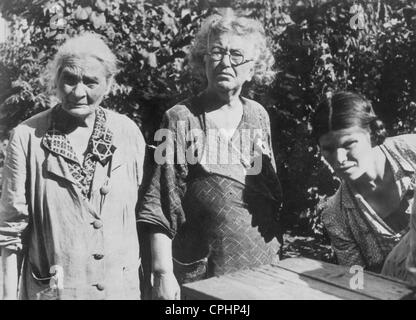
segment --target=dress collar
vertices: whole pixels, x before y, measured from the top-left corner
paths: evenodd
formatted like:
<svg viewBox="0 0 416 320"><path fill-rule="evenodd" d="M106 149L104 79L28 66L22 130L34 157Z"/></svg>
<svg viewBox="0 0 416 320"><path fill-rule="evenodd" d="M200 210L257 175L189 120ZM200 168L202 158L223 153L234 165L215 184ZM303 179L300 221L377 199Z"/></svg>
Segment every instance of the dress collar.
<svg viewBox="0 0 416 320"><path fill-rule="evenodd" d="M79 120L62 110L61 105L58 105L53 108L52 113L51 125L45 134L42 140L43 146L51 152L61 156L66 159L80 164L75 152L68 139L67 138L66 134L71 131L80 124ZM106 114L103 108L99 107L96 110L96 116L93 131L88 144L87 153L91 153L103 166L110 160L116 148L113 144L113 133L106 125Z"/></svg>

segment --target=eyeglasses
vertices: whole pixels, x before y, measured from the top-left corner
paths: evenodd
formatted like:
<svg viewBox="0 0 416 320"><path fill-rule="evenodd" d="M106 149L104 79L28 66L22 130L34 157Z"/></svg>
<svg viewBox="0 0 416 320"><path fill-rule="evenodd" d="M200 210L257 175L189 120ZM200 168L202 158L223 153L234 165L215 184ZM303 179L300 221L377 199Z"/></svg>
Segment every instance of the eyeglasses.
<svg viewBox="0 0 416 320"><path fill-rule="evenodd" d="M226 54L230 57L230 61L231 65L235 66L243 64L254 60L250 59L245 60L244 56L240 51L236 50L225 50L221 48L217 47L213 47L215 48L212 48L210 53L207 54L210 56L213 61L221 61Z"/></svg>

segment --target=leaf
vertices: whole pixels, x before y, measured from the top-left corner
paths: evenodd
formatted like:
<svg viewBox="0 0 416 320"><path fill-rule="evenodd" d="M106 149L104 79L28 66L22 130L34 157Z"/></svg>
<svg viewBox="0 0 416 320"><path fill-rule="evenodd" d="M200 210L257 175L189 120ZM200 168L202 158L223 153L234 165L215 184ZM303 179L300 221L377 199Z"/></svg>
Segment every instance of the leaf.
<svg viewBox="0 0 416 320"><path fill-rule="evenodd" d="M147 61L148 65L153 68L156 68L158 66L157 61L157 57L155 53L153 52L149 53L148 52Z"/></svg>
<svg viewBox="0 0 416 320"><path fill-rule="evenodd" d="M89 18L90 21L92 22L95 29L99 29L106 24L106 19L104 13L102 13L92 12Z"/></svg>
<svg viewBox="0 0 416 320"><path fill-rule="evenodd" d="M175 13L165 4L164 4L160 6L164 11L165 12L170 16L173 17L175 17Z"/></svg>
<svg viewBox="0 0 416 320"><path fill-rule="evenodd" d="M97 7L98 12L103 12L105 11L107 7L106 3L105 3L101 0L96 0L95 5L96 9Z"/></svg>
<svg viewBox="0 0 416 320"><path fill-rule="evenodd" d="M182 9L181 12L181 19L182 19L187 15L191 15L191 11L188 7L187 9Z"/></svg>
<svg viewBox="0 0 416 320"><path fill-rule="evenodd" d="M158 40L154 39L153 40L151 44L152 47L155 48L160 48L161 46L161 44Z"/></svg>
<svg viewBox="0 0 416 320"><path fill-rule="evenodd" d="M116 34L113 27L109 26L106 30L106 32L105 32L107 37L111 40L115 40L114 39L116 35Z"/></svg>
<svg viewBox="0 0 416 320"><path fill-rule="evenodd" d="M80 6L78 6L74 14L75 19L80 20L87 20L89 16L88 11Z"/></svg>
<svg viewBox="0 0 416 320"><path fill-rule="evenodd" d="M45 36L48 38L50 38L54 37L57 33L57 31L55 30L51 30L47 32L46 32Z"/></svg>
<svg viewBox="0 0 416 320"><path fill-rule="evenodd" d="M162 18L162 22L168 27L172 27L172 25L175 25L175 22L173 18L169 17L169 15L165 14L164 14Z"/></svg>

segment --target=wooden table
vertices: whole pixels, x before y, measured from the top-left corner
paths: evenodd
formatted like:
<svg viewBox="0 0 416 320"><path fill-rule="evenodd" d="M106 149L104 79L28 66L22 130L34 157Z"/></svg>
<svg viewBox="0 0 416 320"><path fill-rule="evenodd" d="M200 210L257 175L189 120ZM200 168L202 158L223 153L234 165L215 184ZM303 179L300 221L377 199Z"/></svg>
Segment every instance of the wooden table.
<svg viewBox="0 0 416 320"><path fill-rule="evenodd" d="M317 300L385 300L408 299L414 296L412 291L401 281L368 272L362 273L363 288L352 289L358 286L351 287L350 283L352 278L356 273L350 273L350 268L304 258L288 258L274 265L267 265L255 268L191 283L182 286L182 294L185 299L192 300L210 299L229 300L302 300L306 299Z"/></svg>

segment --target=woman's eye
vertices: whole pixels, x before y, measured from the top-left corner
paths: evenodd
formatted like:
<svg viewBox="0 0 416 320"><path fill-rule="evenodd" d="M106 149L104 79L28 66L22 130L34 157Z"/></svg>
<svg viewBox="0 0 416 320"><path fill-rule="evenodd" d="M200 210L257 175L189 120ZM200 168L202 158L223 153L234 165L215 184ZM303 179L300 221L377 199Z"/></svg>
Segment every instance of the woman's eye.
<svg viewBox="0 0 416 320"><path fill-rule="evenodd" d="M354 146L357 142L358 141L348 141L350 142L346 142L343 146L346 148L350 148Z"/></svg>
<svg viewBox="0 0 416 320"><path fill-rule="evenodd" d="M64 82L69 85L76 85L78 81L78 78L75 76L68 75L64 76Z"/></svg>
<svg viewBox="0 0 416 320"><path fill-rule="evenodd" d="M93 80L85 80L82 82L85 82L83 83L89 87L94 87L99 84L95 81Z"/></svg>
<svg viewBox="0 0 416 320"><path fill-rule="evenodd" d="M237 50L231 50L230 53L231 55L236 56L243 56L242 52L241 52Z"/></svg>

